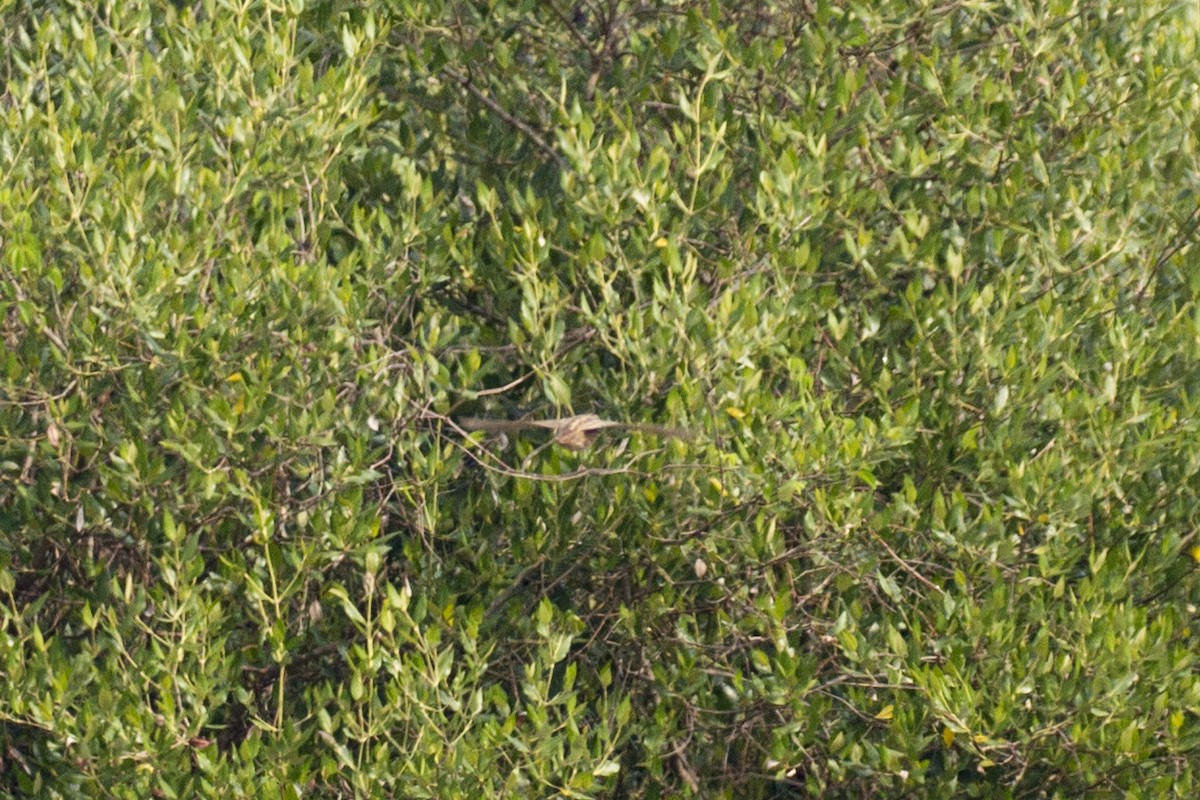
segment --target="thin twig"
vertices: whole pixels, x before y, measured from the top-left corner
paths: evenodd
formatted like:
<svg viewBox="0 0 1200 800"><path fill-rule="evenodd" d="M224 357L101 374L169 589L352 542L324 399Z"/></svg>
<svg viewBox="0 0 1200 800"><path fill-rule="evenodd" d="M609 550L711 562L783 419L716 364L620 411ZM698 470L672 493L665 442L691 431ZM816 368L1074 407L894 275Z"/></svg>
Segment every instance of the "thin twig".
<svg viewBox="0 0 1200 800"><path fill-rule="evenodd" d="M497 388L481 390L474 393L476 397L481 397L504 393L526 381L534 375L534 372L529 372L505 385Z"/></svg>
<svg viewBox="0 0 1200 800"><path fill-rule="evenodd" d="M918 572L899 556L877 532L871 531L872 535L875 537L901 568L929 588L944 596L946 594L943 589L930 581Z"/></svg>
<svg viewBox="0 0 1200 800"><path fill-rule="evenodd" d="M569 165L565 158L546 142L544 138L527 123L512 115L492 98L482 92L472 81L470 77L451 69L445 68L442 73L459 84L494 113L506 122L521 131L544 153L553 159L560 168L565 171L569 169Z"/></svg>

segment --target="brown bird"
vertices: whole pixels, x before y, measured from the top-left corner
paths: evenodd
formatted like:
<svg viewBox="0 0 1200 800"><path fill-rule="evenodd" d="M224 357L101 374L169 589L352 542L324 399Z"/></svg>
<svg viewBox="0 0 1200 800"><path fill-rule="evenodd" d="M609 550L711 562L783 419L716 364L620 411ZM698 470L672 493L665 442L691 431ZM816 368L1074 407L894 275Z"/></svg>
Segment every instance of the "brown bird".
<svg viewBox="0 0 1200 800"><path fill-rule="evenodd" d="M692 439L692 433L686 430L644 423L629 423L604 420L594 414L583 414L560 419L532 420L503 420L472 418L464 418L459 423L463 429L473 431L508 432L535 429L546 429L552 432L556 443L570 450L577 451L585 449L601 431L610 429L638 431L666 437Z"/></svg>

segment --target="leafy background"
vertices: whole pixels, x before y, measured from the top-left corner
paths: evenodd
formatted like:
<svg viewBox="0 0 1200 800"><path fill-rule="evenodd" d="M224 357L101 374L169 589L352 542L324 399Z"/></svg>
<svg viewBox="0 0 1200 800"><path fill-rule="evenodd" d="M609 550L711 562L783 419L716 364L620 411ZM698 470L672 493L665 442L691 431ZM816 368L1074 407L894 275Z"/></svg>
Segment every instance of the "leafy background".
<svg viewBox="0 0 1200 800"><path fill-rule="evenodd" d="M0 793L57 797L411 797L1194 796L1200 759L1200 670L1196 654L1198 490L1200 135L1196 4L1189 2L635 2L631 0L101 3L0 0L0 336ZM577 455L530 437L465 435L455 419L584 413L691 427L693 442L616 435Z"/></svg>

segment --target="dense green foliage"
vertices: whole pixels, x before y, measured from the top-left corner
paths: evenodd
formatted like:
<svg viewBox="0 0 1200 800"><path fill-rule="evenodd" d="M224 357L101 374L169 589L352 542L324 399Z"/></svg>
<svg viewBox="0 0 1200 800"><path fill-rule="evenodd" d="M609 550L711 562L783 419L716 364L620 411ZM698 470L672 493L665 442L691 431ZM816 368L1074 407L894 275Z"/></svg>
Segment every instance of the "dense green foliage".
<svg viewBox="0 0 1200 800"><path fill-rule="evenodd" d="M94 2L0 1L0 794L57 797L763 797L838 796L1193 797L1200 789L1200 447L1200 76L1196 3L1035 0L901 3L495 0ZM619 433L578 454L529 436L466 435L456 418L590 413L693 428L691 442Z"/></svg>

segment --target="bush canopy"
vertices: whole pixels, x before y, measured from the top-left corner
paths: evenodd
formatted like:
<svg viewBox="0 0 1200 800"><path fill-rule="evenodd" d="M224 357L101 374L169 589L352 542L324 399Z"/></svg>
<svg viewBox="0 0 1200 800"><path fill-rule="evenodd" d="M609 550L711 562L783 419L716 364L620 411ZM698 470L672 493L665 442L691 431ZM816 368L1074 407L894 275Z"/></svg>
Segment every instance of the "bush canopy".
<svg viewBox="0 0 1200 800"><path fill-rule="evenodd" d="M1078 0L899 2L632 0L0 1L0 795L66 798L897 797L1195 797L1200 790L1200 417L1200 13L1195 2ZM579 451L544 430L466 430L462 420L550 419L582 414L686 430L616 429Z"/></svg>

